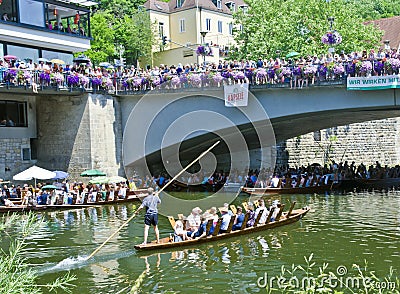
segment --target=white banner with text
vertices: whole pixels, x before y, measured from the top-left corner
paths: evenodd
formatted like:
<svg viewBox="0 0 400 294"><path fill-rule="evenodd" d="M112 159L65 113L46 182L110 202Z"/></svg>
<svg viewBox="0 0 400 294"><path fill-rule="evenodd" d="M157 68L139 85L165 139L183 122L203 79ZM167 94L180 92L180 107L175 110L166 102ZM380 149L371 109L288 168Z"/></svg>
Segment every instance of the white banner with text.
<svg viewBox="0 0 400 294"><path fill-rule="evenodd" d="M224 85L225 106L230 107L247 106L248 104L248 92L249 84L246 83L244 84Z"/></svg>
<svg viewBox="0 0 400 294"><path fill-rule="evenodd" d="M347 90L376 90L387 89L400 88L400 75L389 75L387 76L381 76L359 77L347 77Z"/></svg>

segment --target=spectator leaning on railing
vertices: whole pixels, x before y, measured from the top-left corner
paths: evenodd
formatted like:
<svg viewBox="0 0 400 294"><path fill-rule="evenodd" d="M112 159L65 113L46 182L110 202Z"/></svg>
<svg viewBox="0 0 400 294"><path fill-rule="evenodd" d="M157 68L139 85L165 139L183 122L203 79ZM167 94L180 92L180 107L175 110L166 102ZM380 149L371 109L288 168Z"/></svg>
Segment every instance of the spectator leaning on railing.
<svg viewBox="0 0 400 294"><path fill-rule="evenodd" d="M209 64L205 67L199 64L173 65L168 66L163 64L150 68L124 68L118 65L116 68L94 67L89 63L83 63L63 66L44 62L34 63L30 60L24 62L0 59L0 83L19 86L32 86L35 92L35 84L40 87L79 88L87 90L126 91L130 92L151 90L160 87L164 89L171 89L207 87L219 87L225 84L246 83L253 85L264 85L278 87L300 88L323 82L340 81L349 76L374 76L398 74L400 67L400 54L396 49L385 50L379 49L376 53L375 50L336 54L331 53L290 59L280 58L254 61L250 60L232 61L221 61L217 64Z"/></svg>

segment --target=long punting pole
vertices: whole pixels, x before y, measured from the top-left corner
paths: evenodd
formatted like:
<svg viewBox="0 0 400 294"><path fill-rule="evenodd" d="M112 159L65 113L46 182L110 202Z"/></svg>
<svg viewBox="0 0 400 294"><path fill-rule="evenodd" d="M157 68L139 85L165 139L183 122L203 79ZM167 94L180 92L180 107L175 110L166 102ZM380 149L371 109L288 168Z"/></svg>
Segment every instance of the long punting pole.
<svg viewBox="0 0 400 294"><path fill-rule="evenodd" d="M217 145L221 142L219 141L215 143L194 160L187 166L176 175L175 175L173 179L166 183L156 194L160 193L182 174L184 172L204 156L210 151ZM87 260L91 258L107 243L125 226L136 216L139 210L140 209L136 210L132 216L128 219L112 234L96 249L85 259Z"/></svg>

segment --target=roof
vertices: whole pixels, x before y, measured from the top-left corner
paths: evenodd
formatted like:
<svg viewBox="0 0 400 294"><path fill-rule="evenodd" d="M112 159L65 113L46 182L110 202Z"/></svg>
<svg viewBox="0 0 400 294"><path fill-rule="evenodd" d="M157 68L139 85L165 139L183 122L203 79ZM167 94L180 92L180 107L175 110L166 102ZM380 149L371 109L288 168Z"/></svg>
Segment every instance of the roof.
<svg viewBox="0 0 400 294"><path fill-rule="evenodd" d="M221 9L217 9L216 0L183 0L182 7L176 7L177 1L175 0L171 0L167 3L162 1L154 0L149 0L143 5L146 9L160 12L169 13L173 13L181 11L198 7L217 12L228 14L232 14L230 8L228 7L229 3L235 3L236 9L240 6L249 6L242 0L222 0L222 4Z"/></svg>
<svg viewBox="0 0 400 294"><path fill-rule="evenodd" d="M393 17L380 19L367 22L367 24L373 23L374 24L382 30L384 31L384 34L382 38L382 43L386 40L390 41L389 45L393 48L398 48L400 44L400 16L395 16Z"/></svg>

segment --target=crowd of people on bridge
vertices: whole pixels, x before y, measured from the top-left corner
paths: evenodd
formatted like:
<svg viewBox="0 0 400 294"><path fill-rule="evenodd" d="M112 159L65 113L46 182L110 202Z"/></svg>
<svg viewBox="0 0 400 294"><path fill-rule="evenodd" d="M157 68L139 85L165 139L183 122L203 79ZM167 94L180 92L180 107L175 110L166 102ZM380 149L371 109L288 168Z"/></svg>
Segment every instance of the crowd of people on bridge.
<svg viewBox="0 0 400 294"><path fill-rule="evenodd" d="M264 85L278 87L300 88L323 82L336 81L341 81L349 76L376 76L398 74L400 67L400 52L395 49L372 49L368 51L345 53L332 53L309 56L299 56L291 58L280 57L267 59L232 61L219 61L219 63L199 64L190 64L164 65L142 68L133 66L129 67L124 67L120 65L94 66L88 61L64 65L44 61L36 62L29 58L24 61L14 59L0 58L0 83L5 83L17 85L31 85L36 92L38 86L79 87L84 89L113 90L132 92L153 90L157 88L170 89L209 87L219 87L225 84L246 83L253 85Z"/></svg>

